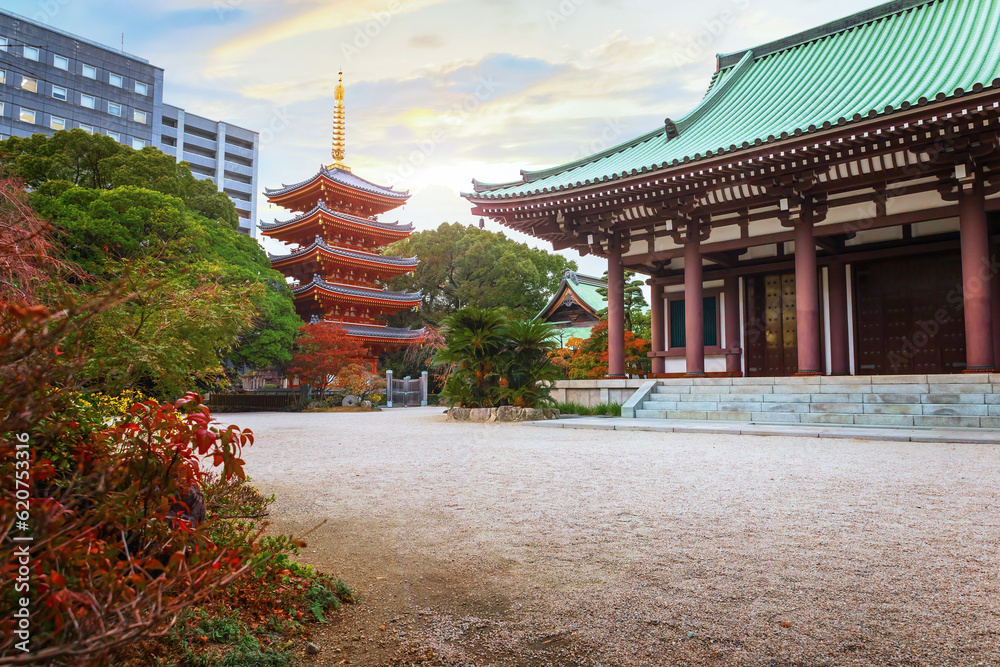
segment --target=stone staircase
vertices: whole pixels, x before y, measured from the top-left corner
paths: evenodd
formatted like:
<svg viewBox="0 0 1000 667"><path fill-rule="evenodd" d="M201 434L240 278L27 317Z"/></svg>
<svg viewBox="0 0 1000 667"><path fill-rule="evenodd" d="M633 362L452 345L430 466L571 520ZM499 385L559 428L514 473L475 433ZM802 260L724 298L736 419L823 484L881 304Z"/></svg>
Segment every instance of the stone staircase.
<svg viewBox="0 0 1000 667"><path fill-rule="evenodd" d="M1000 428L1000 374L960 375L849 377L667 379L650 381L642 386L623 407L623 417L646 419L707 420L767 423L852 425L867 426Z"/></svg>

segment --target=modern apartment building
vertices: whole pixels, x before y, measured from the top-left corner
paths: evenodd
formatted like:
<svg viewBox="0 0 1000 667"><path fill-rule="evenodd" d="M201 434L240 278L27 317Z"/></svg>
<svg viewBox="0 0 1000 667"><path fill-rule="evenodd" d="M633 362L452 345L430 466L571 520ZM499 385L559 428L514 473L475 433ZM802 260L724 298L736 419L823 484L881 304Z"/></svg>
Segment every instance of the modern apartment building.
<svg viewBox="0 0 1000 667"><path fill-rule="evenodd" d="M181 160L187 160L196 177L209 179L233 199L239 214L241 231L256 236L258 134L250 130L200 117L163 103L164 70L139 57L36 22L0 8L0 138L80 128L88 132L105 134L137 150L152 145Z"/></svg>

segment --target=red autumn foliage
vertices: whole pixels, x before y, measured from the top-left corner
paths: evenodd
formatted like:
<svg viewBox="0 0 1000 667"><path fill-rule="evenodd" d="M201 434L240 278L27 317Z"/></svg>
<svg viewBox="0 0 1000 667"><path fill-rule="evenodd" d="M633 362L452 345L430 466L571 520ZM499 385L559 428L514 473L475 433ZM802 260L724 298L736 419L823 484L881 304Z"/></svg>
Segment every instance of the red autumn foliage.
<svg viewBox="0 0 1000 667"><path fill-rule="evenodd" d="M338 324L322 322L315 324L307 325L301 328L302 337L298 340L292 361L286 369L287 374L298 378L300 382L319 389L321 397L336 376L350 367L363 364L367 351L363 342L359 339L348 336L344 328Z"/></svg>
<svg viewBox="0 0 1000 667"><path fill-rule="evenodd" d="M198 396L192 393L173 403L149 402L133 406L127 420L109 428L104 415L86 411L74 398L74 374L80 365L69 350L57 350L71 328L108 304L94 302L52 316L39 306L7 305L0 310L0 382L14 391L4 391L0 403L0 477L17 482L17 490L0 496L0 665L44 664L55 665L93 664L117 645L167 631L180 613L262 562L256 534L217 545L211 538L212 520L199 524L187 517L204 484L203 462L221 468L224 476L243 477L242 448L252 443L252 433L214 424ZM23 597L30 613L27 630L16 615ZM75 469L67 471L53 466L52 460L75 461ZM27 653L17 647L30 631ZM22 564L26 568L23 581L17 581Z"/></svg>
<svg viewBox="0 0 1000 667"><path fill-rule="evenodd" d="M54 231L49 223L37 217L28 204L28 197L20 181L10 178L0 178L0 300L36 302L38 289L44 281L60 272L65 273L70 271L69 265L54 257L53 235Z"/></svg>
<svg viewBox="0 0 1000 667"><path fill-rule="evenodd" d="M607 376L609 359L608 346L608 322L606 318L593 328L590 336L573 354L570 366L570 379L601 379ZM642 373L640 362L645 359L651 348L649 341L637 337L630 331L625 331L624 339L624 351L626 366L626 372L638 374Z"/></svg>

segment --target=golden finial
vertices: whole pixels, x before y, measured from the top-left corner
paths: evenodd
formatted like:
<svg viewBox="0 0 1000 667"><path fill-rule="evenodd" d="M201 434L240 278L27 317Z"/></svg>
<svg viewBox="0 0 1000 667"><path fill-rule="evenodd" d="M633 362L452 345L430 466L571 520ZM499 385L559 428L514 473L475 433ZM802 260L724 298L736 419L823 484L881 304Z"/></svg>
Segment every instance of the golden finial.
<svg viewBox="0 0 1000 667"><path fill-rule="evenodd" d="M346 113L344 104L345 94L345 89L343 85L343 71L339 72L339 81L335 91L335 97L336 103L333 124L333 143L332 156L335 162L328 168L332 169L337 168L349 171L351 170L343 163L346 153Z"/></svg>

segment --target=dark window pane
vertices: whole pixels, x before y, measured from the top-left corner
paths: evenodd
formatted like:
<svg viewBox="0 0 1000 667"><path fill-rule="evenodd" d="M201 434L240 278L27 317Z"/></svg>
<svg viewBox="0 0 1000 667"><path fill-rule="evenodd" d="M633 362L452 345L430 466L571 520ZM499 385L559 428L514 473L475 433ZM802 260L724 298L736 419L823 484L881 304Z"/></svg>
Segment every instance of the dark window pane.
<svg viewBox="0 0 1000 667"><path fill-rule="evenodd" d="M669 314L670 338L670 348L683 348L686 344L685 305L683 300L669 300L670 309Z"/></svg>
<svg viewBox="0 0 1000 667"><path fill-rule="evenodd" d="M703 303L704 333L705 346L711 347L715 347L719 345L717 307L717 297L705 297Z"/></svg>

